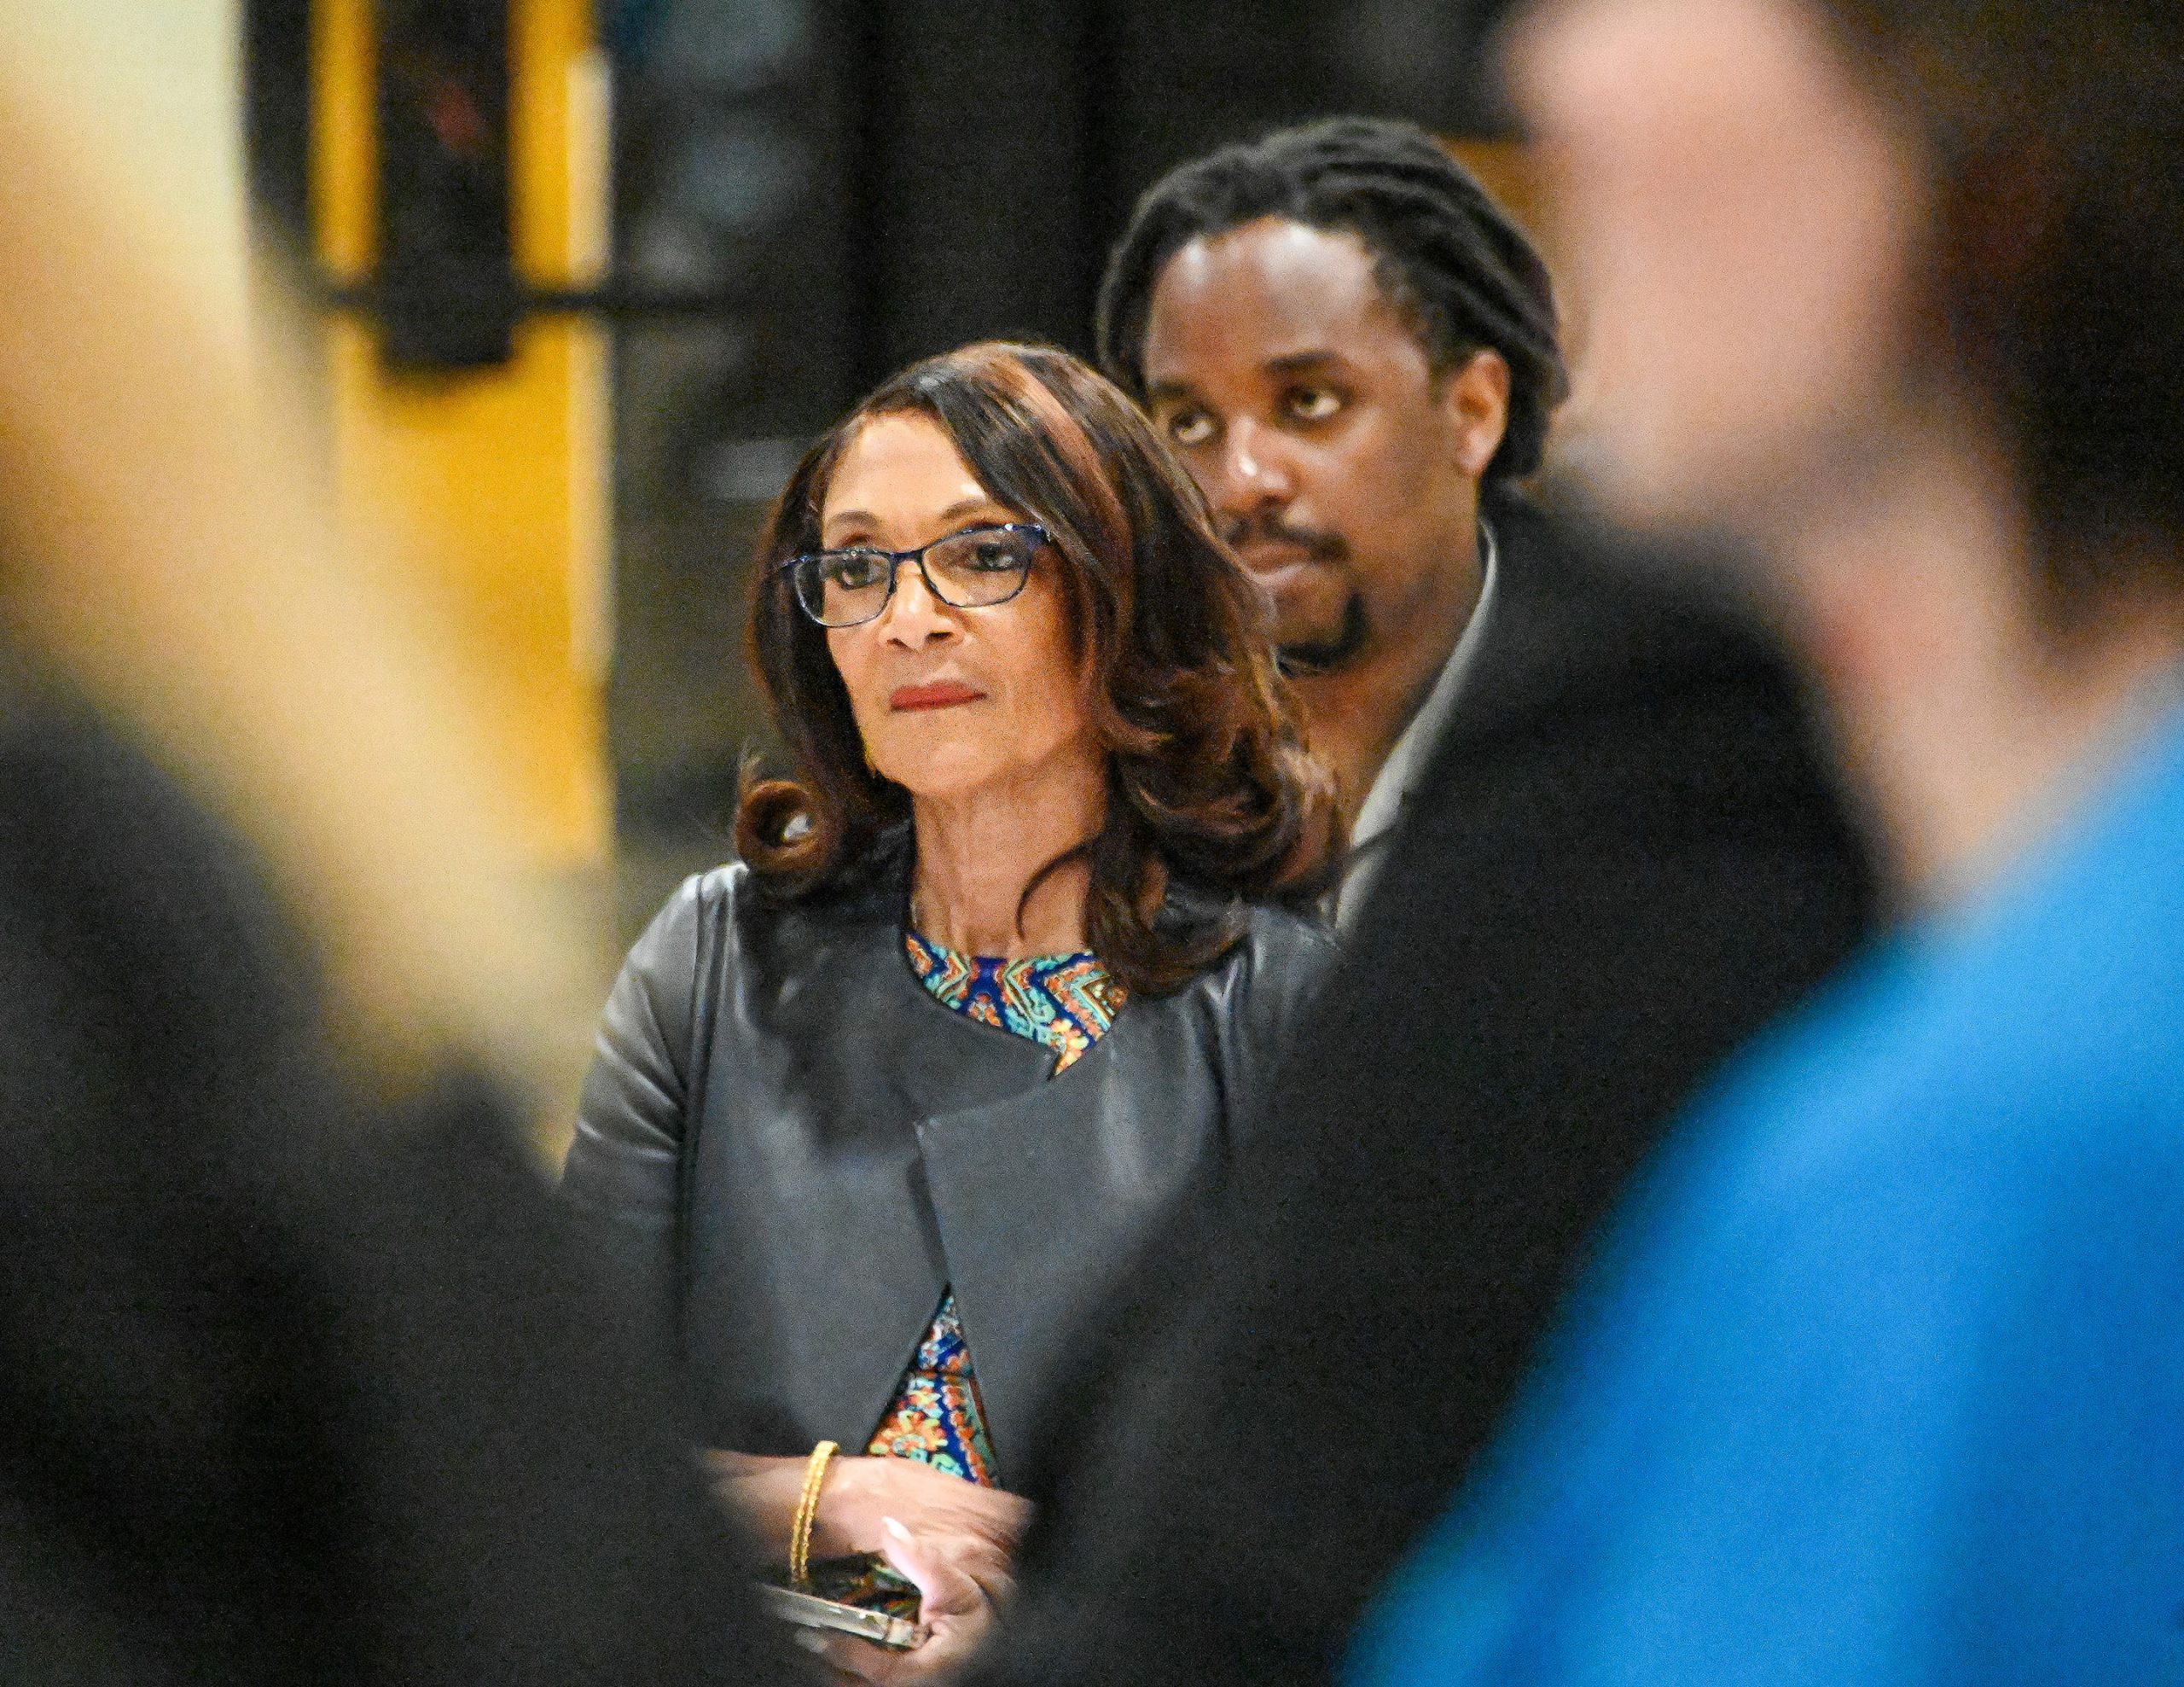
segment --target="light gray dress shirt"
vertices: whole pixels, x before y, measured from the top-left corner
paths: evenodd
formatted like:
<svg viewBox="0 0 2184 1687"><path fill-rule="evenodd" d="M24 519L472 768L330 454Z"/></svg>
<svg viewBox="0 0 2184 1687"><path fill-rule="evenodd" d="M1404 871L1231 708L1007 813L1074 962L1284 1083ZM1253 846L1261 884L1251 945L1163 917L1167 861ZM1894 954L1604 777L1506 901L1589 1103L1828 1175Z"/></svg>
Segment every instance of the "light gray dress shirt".
<svg viewBox="0 0 2184 1687"><path fill-rule="evenodd" d="M1455 707L1490 617L1497 568L1496 545L1490 526L1480 523L1481 590L1471 618L1421 706L1406 725L1369 789L1355 824L1343 879L1335 893L1333 915L1339 929L1351 929L1392 841L1393 831Z"/></svg>

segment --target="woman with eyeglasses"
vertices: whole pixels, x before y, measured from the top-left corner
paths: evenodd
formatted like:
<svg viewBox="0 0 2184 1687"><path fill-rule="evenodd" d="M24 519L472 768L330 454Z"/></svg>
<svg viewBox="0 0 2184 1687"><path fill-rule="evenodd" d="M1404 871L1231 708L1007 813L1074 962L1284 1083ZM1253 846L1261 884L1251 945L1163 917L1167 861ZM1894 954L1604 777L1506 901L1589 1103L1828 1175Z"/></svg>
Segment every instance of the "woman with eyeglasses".
<svg viewBox="0 0 2184 1687"><path fill-rule="evenodd" d="M746 1521L801 1583L810 1561L885 1552L925 1591L926 1667L949 1661L948 1615L996 1593L1028 1507L1007 1492L1071 1328L1089 1312L1155 1221L1217 1177L1329 949L1303 914L1337 843L1330 794L1272 661L1262 596L1215 537L1202 499L1125 397L1073 358L1044 348L985 343L921 363L886 383L809 453L787 485L760 548L752 649L796 777L745 783L735 862L684 883L631 952L607 1009L565 1179L570 1196L633 1253L691 1370L704 1433Z"/></svg>

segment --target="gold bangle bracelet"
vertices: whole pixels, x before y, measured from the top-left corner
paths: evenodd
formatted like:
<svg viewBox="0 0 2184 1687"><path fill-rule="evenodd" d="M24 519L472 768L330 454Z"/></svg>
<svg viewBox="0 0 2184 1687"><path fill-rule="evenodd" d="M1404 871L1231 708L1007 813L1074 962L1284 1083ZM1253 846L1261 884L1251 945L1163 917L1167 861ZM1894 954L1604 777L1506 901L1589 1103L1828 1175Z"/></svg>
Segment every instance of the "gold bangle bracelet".
<svg viewBox="0 0 2184 1687"><path fill-rule="evenodd" d="M824 1440L816 1446L808 1459L791 1533L789 1566L791 1585L801 1588L809 1584L810 1539L818 1509L820 1495L828 1463L839 1450L837 1442Z"/></svg>

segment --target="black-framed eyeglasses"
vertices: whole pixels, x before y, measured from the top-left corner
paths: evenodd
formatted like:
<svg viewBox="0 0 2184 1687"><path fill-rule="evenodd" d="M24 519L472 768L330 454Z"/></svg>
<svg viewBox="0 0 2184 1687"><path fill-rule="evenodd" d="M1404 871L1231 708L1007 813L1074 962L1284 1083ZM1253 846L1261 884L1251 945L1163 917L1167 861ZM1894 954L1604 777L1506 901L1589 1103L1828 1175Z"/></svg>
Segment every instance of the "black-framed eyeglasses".
<svg viewBox="0 0 2184 1687"><path fill-rule="evenodd" d="M1038 549L1050 541L1046 530L1036 523L996 523L971 526L909 550L892 551L873 546L854 546L800 555L778 566L792 575L799 602L811 619L824 627L840 628L869 621L882 614L895 589L898 571L906 563L916 564L931 593L943 603L962 608L993 607L1009 601L1023 590Z"/></svg>

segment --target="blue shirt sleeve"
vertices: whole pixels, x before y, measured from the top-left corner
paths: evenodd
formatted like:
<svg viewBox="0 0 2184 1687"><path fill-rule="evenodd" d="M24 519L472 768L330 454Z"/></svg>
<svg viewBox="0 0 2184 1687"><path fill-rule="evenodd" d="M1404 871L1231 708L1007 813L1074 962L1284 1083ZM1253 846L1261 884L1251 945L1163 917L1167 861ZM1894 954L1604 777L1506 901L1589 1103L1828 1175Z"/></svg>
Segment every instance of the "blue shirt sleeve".
<svg viewBox="0 0 2184 1687"><path fill-rule="evenodd" d="M1402 1574L1361 1637L1350 1678L1365 1687L1418 1683L1719 1684L2184 1682L2184 1178L2175 1120L2097 1092L1985 1093L1961 1081L1869 1097L1829 1120L1764 1096L1715 1121L1629 1229L1510 1437L1466 1503Z"/></svg>

